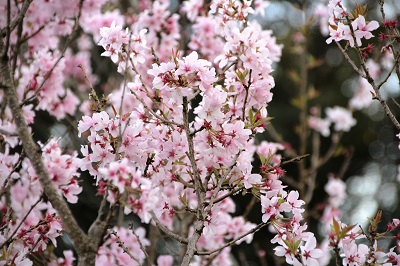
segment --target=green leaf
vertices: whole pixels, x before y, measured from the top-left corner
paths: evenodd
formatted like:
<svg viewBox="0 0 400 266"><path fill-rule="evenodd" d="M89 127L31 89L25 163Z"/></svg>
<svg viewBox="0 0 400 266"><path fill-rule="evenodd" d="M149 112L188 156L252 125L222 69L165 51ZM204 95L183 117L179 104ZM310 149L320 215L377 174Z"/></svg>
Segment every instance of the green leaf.
<svg viewBox="0 0 400 266"><path fill-rule="evenodd" d="M264 156L260 154L259 155L260 160L263 166L264 165L265 165L266 160Z"/></svg>
<svg viewBox="0 0 400 266"><path fill-rule="evenodd" d="M340 231L340 226L338 222L336 221L335 217L332 217L333 222L332 227L332 231L334 232L338 239L339 239L340 233L341 229Z"/></svg>
<svg viewBox="0 0 400 266"><path fill-rule="evenodd" d="M252 108L249 108L248 114L249 116L250 124L252 125L255 121L253 112Z"/></svg>
<svg viewBox="0 0 400 266"><path fill-rule="evenodd" d="M301 239L300 239L296 241L294 245L294 247L295 253L297 251L301 242Z"/></svg>
<svg viewBox="0 0 400 266"><path fill-rule="evenodd" d="M340 233L340 235L339 239L341 239L345 237L347 233L353 229L356 225L351 225L344 227Z"/></svg>

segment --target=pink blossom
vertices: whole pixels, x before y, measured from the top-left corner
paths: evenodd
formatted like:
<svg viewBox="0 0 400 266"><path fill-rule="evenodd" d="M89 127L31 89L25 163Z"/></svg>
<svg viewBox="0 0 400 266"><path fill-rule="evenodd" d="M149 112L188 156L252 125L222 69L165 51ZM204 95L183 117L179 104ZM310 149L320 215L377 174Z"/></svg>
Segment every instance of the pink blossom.
<svg viewBox="0 0 400 266"><path fill-rule="evenodd" d="M327 6L321 3L320 3L315 7L314 14L316 18L319 22L321 34L325 36L329 34L329 25L328 21L329 17L329 11Z"/></svg>
<svg viewBox="0 0 400 266"><path fill-rule="evenodd" d="M186 75L192 73L196 71L199 58L197 52L193 51L195 52L190 53L188 56L184 57L182 63L179 64L179 68L177 70L175 74L177 75L186 74Z"/></svg>
<svg viewBox="0 0 400 266"><path fill-rule="evenodd" d="M64 258L59 258L58 261L59 266L73 266L73 262L76 260L72 251L71 250L67 250L63 252Z"/></svg>
<svg viewBox="0 0 400 266"><path fill-rule="evenodd" d="M22 266L32 266L33 264L33 262L28 258L26 258L27 251L23 252L20 252L17 257L16 257L14 261L15 265Z"/></svg>
<svg viewBox="0 0 400 266"><path fill-rule="evenodd" d="M145 230L140 227L135 230L135 235L129 230L125 228L114 227L112 230L116 233L126 248L130 251L132 255L137 261L132 260L129 255L126 254L116 241L116 237L113 235L108 235L103 244L99 249L98 253L96 257L96 265L114 265L118 264L123 265L137 265L144 261L145 255L141 249L139 242L137 237L139 237L141 244L146 248L150 243L145 237Z"/></svg>
<svg viewBox="0 0 400 266"><path fill-rule="evenodd" d="M344 255L343 263L350 266L355 266L362 265L366 260L366 255L368 254L369 250L368 246L364 244L355 245L357 244L353 241L343 245Z"/></svg>
<svg viewBox="0 0 400 266"><path fill-rule="evenodd" d="M368 82L368 81L363 78L359 78L359 86L357 90L351 99L348 105L356 110L360 110L364 108L368 107L372 104L373 100L373 96L371 92L373 91L372 87Z"/></svg>
<svg viewBox="0 0 400 266"><path fill-rule="evenodd" d="M259 185L262 184L261 179L262 178L261 175L257 174L251 174L249 175L245 175L244 178L244 185L246 189L250 189L251 188L255 185Z"/></svg>
<svg viewBox="0 0 400 266"><path fill-rule="evenodd" d="M318 132L323 136L326 137L330 135L330 131L329 126L330 128L331 121L317 117L313 116L310 116L308 120L308 126L312 129Z"/></svg>
<svg viewBox="0 0 400 266"><path fill-rule="evenodd" d="M353 127L356 123L356 121L352 116L351 112L343 107L336 106L332 108L329 107L325 110L327 117L334 125L335 132L336 131L349 131L351 127Z"/></svg>
<svg viewBox="0 0 400 266"><path fill-rule="evenodd" d="M234 124L228 123L223 124L224 135L225 134L227 138L226 143L223 144L233 153L237 153L240 149L244 148L245 144L249 138L251 131L250 129L244 129L245 125L243 121L236 121Z"/></svg>
<svg viewBox="0 0 400 266"><path fill-rule="evenodd" d="M202 100L198 107L195 108L194 113L198 115L198 117L207 121L210 122L213 128L217 128L218 123L225 117L224 113L222 111L223 105L226 103L227 93L220 88L221 87L217 87L212 91L210 91L210 95L205 95Z"/></svg>
<svg viewBox="0 0 400 266"><path fill-rule="evenodd" d="M117 63L119 59L119 53L122 53L121 49L122 45L128 43L128 35L129 33L127 28L123 33L121 24L116 26L115 20L113 21L110 27L102 27L100 30L100 34L102 38L99 42L99 45L103 46L106 51L100 55L110 57L114 63Z"/></svg>
<svg viewBox="0 0 400 266"><path fill-rule="evenodd" d="M277 153L279 149L280 150L284 150L284 146L282 144L278 143L263 141L262 141L258 147L257 150L257 152L265 158L267 158Z"/></svg>
<svg viewBox="0 0 400 266"><path fill-rule="evenodd" d="M346 197L347 197L346 192L346 184L340 179L334 178L333 176L329 176L329 178L328 183L324 186L325 190L329 196L330 196L329 201L331 205L332 206L337 208L343 204Z"/></svg>
<svg viewBox="0 0 400 266"><path fill-rule="evenodd" d="M289 203L293 210L295 208L300 209L303 204L304 206L305 202L303 200L299 200L299 192L297 191L291 191L288 195L286 199L287 203ZM303 210L305 209L301 209L301 212L305 211Z"/></svg>
<svg viewBox="0 0 400 266"><path fill-rule="evenodd" d="M245 220L242 216L237 216L239 217L234 217L228 224L228 228L229 238L235 239L243 235L256 226L256 225L250 222L246 221ZM253 234L250 234L245 237L244 237L237 241L237 245L243 242L244 240L246 243L250 243L253 239Z"/></svg>
<svg viewBox="0 0 400 266"><path fill-rule="evenodd" d="M327 44L329 44L333 41L339 42L339 41L343 40L347 40L349 41L351 46L354 46L354 43L349 26L340 22L336 25L334 25L334 29L331 25L329 28L330 32L330 36L326 41Z"/></svg>
<svg viewBox="0 0 400 266"><path fill-rule="evenodd" d="M285 256L285 259L288 264L293 265L301 265L295 257L291 252L289 248L284 244L281 245L274 248L275 252L274 254L279 257L281 257Z"/></svg>
<svg viewBox="0 0 400 266"><path fill-rule="evenodd" d="M351 23L354 31L354 35L356 39L358 47L362 45L361 38L369 39L373 37L372 33L371 32L379 27L379 23L376 21L372 21L367 24L366 23L364 16L360 15Z"/></svg>
<svg viewBox="0 0 400 266"><path fill-rule="evenodd" d="M291 205L285 202L281 203L280 200L282 198L276 197L269 198L265 196L261 196L262 214L263 212L262 221L265 223L272 219L272 220L282 216L280 213L284 211L287 212L291 211Z"/></svg>
<svg viewBox="0 0 400 266"><path fill-rule="evenodd" d="M265 158L266 160L270 160L267 162L273 166L276 166L280 164L282 155L276 153L280 150L284 150L285 149L283 145L279 143L270 142L264 141L263 140L257 148L257 153L261 156Z"/></svg>
<svg viewBox="0 0 400 266"><path fill-rule="evenodd" d="M172 266L174 261L173 257L170 255L160 255L159 257L158 255L157 261L157 265L160 266Z"/></svg>
<svg viewBox="0 0 400 266"><path fill-rule="evenodd" d="M184 1L183 4L182 11L186 13L187 17L190 21L195 21L199 15L199 14L203 9L203 3L200 1L194 0L190 0L188 1Z"/></svg>
<svg viewBox="0 0 400 266"><path fill-rule="evenodd" d="M302 253L303 262L307 265L314 266L318 266L320 265L317 259L318 259L323 256L323 254L321 250L316 248L316 240L314 236L310 236L312 237L309 237L304 246L300 246Z"/></svg>

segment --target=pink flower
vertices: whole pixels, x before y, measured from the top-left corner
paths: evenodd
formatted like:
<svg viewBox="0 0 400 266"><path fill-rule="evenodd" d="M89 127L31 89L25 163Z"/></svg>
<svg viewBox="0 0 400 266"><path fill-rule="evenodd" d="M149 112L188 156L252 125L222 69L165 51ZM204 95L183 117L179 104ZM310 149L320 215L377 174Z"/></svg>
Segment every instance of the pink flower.
<svg viewBox="0 0 400 266"><path fill-rule="evenodd" d="M182 61L180 61L179 67L176 72L175 74L177 75L186 74L186 75L191 73L195 71L197 67L198 61L199 60L198 55L196 51L193 52L188 55L189 56L184 57Z"/></svg>
<svg viewBox="0 0 400 266"><path fill-rule="evenodd" d="M243 121L236 121L234 124L230 123L226 123L222 126L225 134L228 136L228 139L226 147L231 150L232 153L237 153L239 150L244 148L247 141L252 133L250 129L244 129L245 125Z"/></svg>
<svg viewBox="0 0 400 266"><path fill-rule="evenodd" d="M74 180L73 182L64 187L62 187L63 195L67 200L70 203L77 203L78 199L77 195L79 195L82 191L82 187L80 187L78 183Z"/></svg>
<svg viewBox="0 0 400 266"><path fill-rule="evenodd" d="M72 251L71 250L67 250L63 252L64 258L59 258L58 261L58 265L61 266L73 266L73 262L76 260Z"/></svg>
<svg viewBox="0 0 400 266"><path fill-rule="evenodd" d="M327 137L330 135L330 131L329 126L330 128L331 121L324 119L318 118L320 117L311 116L308 120L308 126L312 129L320 133L322 136Z"/></svg>
<svg viewBox="0 0 400 266"><path fill-rule="evenodd" d="M330 36L326 41L327 44L329 44L333 41L334 41L338 42L342 40L346 40L350 41L350 45L354 47L354 43L349 26L340 22L336 25L333 26L335 27L330 26L329 28L330 32Z"/></svg>
<svg viewBox="0 0 400 266"><path fill-rule="evenodd" d="M369 39L373 37L374 36L371 32L379 27L379 23L376 21L372 21L367 24L366 23L365 18L361 15L360 15L351 23L354 31L354 35L356 39L358 47L362 45L361 38Z"/></svg>
<svg viewBox="0 0 400 266"><path fill-rule="evenodd" d="M305 263L305 265L312 266L318 266L320 265L317 259L323 256L323 252L319 249L316 249L316 240L314 236L310 236L306 242L304 246L300 246L301 252L302 250L301 255L303 259L303 263Z"/></svg>
<svg viewBox="0 0 400 266"><path fill-rule="evenodd" d="M371 92L373 91L372 87L365 78L360 78L359 81L359 86L357 90L351 99L349 103L350 107L356 110L360 110L362 109L370 106L373 100L373 98Z"/></svg>
<svg viewBox="0 0 400 266"><path fill-rule="evenodd" d="M230 238L234 239L244 234L255 227L256 225L250 222L246 222L244 218L245 217L239 216L234 218L227 224L229 236L228 238ZM247 243L251 243L251 242L253 238L253 234L250 234L245 237L241 239L236 242L238 244L242 243L244 241Z"/></svg>
<svg viewBox="0 0 400 266"><path fill-rule="evenodd" d="M342 107L336 106L332 108L326 108L326 114L328 119L333 123L334 123L334 127L335 131L349 131L351 127L352 127L356 124L356 120L352 117L352 113L348 110Z"/></svg>
<svg viewBox="0 0 400 266"><path fill-rule="evenodd" d="M299 200L299 192L297 191L291 191L288 195L286 199L287 203L289 203L293 210L295 208L300 209L303 204L304 206L305 202L303 200ZM303 210L305 209L301 209L301 212L305 211Z"/></svg>
<svg viewBox="0 0 400 266"><path fill-rule="evenodd" d="M102 27L100 30L100 34L102 38L97 45L101 45L106 51L101 54L103 56L111 57L111 60L115 63L117 63L119 59L119 53L122 52L121 48L123 44L127 44L129 40L128 37L129 33L127 28L123 33L121 24L116 26L114 21L113 21L110 27Z"/></svg>
<svg viewBox="0 0 400 266"><path fill-rule="evenodd" d="M325 186L325 190L330 197L329 196L329 201L330 205L337 208L343 204L346 197L346 184L340 179L334 178L333 176L329 176L329 178L328 182Z"/></svg>
<svg viewBox="0 0 400 266"><path fill-rule="evenodd" d="M105 180L110 180L113 185L117 187L121 194L125 191L125 187L130 185L131 183L131 179L130 181L131 176L135 171L129 163L128 158L124 158L120 161L115 161L110 163L107 168L100 168L99 171L103 176Z"/></svg>
<svg viewBox="0 0 400 266"><path fill-rule="evenodd" d="M258 147L257 150L257 152L265 158L267 158L277 153L279 149L280 150L284 150L284 146L282 144L278 143L263 141L262 141Z"/></svg>
<svg viewBox="0 0 400 266"><path fill-rule="evenodd" d="M263 212L262 221L266 224L270 219L274 219L283 216L279 213L284 211L287 212L291 211L291 206L286 202L281 203L281 198L279 197L275 197L269 198L266 196L261 196L262 214Z"/></svg>
<svg viewBox="0 0 400 266"><path fill-rule="evenodd" d="M25 251L19 252L18 256L14 259L14 265L23 266L32 266L33 264L33 263L30 259L26 258L28 256L25 256L29 253L26 249L28 248L24 248L24 250Z"/></svg>
<svg viewBox="0 0 400 266"><path fill-rule="evenodd" d="M220 88L221 87L216 87L214 90L210 91L210 95L205 95L202 100L198 107L195 108L194 113L197 114L199 118L203 119L208 122L210 122L213 128L217 128L218 122L225 117L224 113L222 111L223 105L226 103L227 93Z"/></svg>
<svg viewBox="0 0 400 266"><path fill-rule="evenodd" d="M245 175L244 178L244 182L243 182L246 189L249 189L253 187L253 185L258 185L262 184L261 179L262 179L261 175L257 174L251 174L249 175Z"/></svg>
<svg viewBox="0 0 400 266"><path fill-rule="evenodd" d="M219 67L222 68L228 64L228 62L231 62L236 60L237 59L235 55L234 57L230 52L226 52L226 53L219 55L214 59L214 62L217 63L219 62Z"/></svg>
<svg viewBox="0 0 400 266"><path fill-rule="evenodd" d="M363 244L355 245L357 244L353 241L350 242L343 245L344 255L343 263L346 265L350 266L354 266L363 265L364 262L365 264L366 258L367 253L368 255L369 250L368 246L367 246Z"/></svg>
<svg viewBox="0 0 400 266"><path fill-rule="evenodd" d="M203 10L203 6L201 1L194 0L190 0L188 1L184 1L183 4L182 11L186 13L187 17L190 21L195 21L198 17L199 13Z"/></svg>
<svg viewBox="0 0 400 266"><path fill-rule="evenodd" d="M170 255L160 255L159 257L158 255L157 261L157 265L160 266L172 266L174 261L173 257Z"/></svg>

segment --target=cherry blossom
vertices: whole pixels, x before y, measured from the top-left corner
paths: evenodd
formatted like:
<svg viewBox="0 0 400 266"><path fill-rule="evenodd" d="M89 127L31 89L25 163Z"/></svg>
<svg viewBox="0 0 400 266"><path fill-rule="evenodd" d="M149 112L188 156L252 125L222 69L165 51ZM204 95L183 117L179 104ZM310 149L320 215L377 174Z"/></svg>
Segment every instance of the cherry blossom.
<svg viewBox="0 0 400 266"><path fill-rule="evenodd" d="M361 78L359 80L359 86L357 90L352 98L349 103L350 107L355 108L353 109L359 110L368 107L373 102L372 89L371 85L365 79Z"/></svg>
<svg viewBox="0 0 400 266"><path fill-rule="evenodd" d="M368 246L361 244L357 245L353 242L349 242L349 243L343 245L344 253L345 258L344 258L343 262L347 265L352 266L362 265L366 260L366 255L368 254L369 250Z"/></svg>
<svg viewBox="0 0 400 266"><path fill-rule="evenodd" d="M331 121L317 117L313 116L311 116L308 121L308 126L312 129L320 133L322 136L326 137L330 135L330 130L329 128L331 124Z"/></svg>
<svg viewBox="0 0 400 266"><path fill-rule="evenodd" d="M309 237L305 244L305 245L300 247L302 254L303 262L307 265L316 266L320 265L317 259L323 256L322 250L316 249L316 240L314 236L311 237Z"/></svg>
<svg viewBox="0 0 400 266"><path fill-rule="evenodd" d="M346 197L346 185L343 181L332 176L329 176L328 182L325 186L324 188L327 193L329 196L329 203L333 206L337 208L344 203L344 201Z"/></svg>
<svg viewBox="0 0 400 266"><path fill-rule="evenodd" d="M335 132L336 131L349 131L351 127L353 127L356 123L356 121L352 116L351 112L344 108L342 107L336 106L332 108L329 108L331 107L326 108L326 113L327 117L334 125Z"/></svg>
<svg viewBox="0 0 400 266"><path fill-rule="evenodd" d="M362 45L361 39L363 38L368 39L372 38L374 36L371 32L379 27L379 23L376 21L372 21L367 24L366 23L364 16L360 15L351 23L354 31L354 35L356 39L357 45L360 46Z"/></svg>
<svg viewBox="0 0 400 266"><path fill-rule="evenodd" d="M123 44L128 44L129 38L129 33L127 27L124 32L121 25L116 25L114 20L109 27L104 27L100 29L100 34L102 38L99 42L99 46L100 45L107 50L100 55L105 56L111 57L111 58L114 63L117 63L119 59L119 55L122 51L121 50Z"/></svg>
<svg viewBox="0 0 400 266"><path fill-rule="evenodd" d="M110 216L118 205L120 218L132 218L149 228L155 225L172 240L182 228L183 236L178 242L188 243L189 265L232 265L230 241L250 244L253 240L253 233L268 223L276 236L272 240L276 256L285 257L287 263L294 265L323 265L329 263L328 244L342 255L344 264L357 265L377 259L385 265L398 263L399 257L393 248L385 254L378 250L377 240L369 246L354 241L364 235L359 230L336 221L342 216L339 208L346 199L346 184L330 175L324 189L328 197L314 211L321 214L322 230L333 230L318 248L314 234L308 231L305 203L300 197L307 193L307 189L296 184L298 177L287 176L282 156L295 160L304 155L291 148L289 142L279 143L259 139L257 134L265 131L269 122L268 105L273 100L274 70L282 55L283 45L279 44L272 31L262 27L252 14L263 14L268 1L215 0L211 1L184 1L180 8L165 0L139 1L134 8L121 11L110 1L39 1L32 2L21 20L16 18L28 1L13 1L0 4L0 9L5 15L10 9L11 29L7 19L0 17L0 23L7 49L2 58L13 68L10 72L12 84L1 84L0 99L4 104L0 121L0 207L2 220L0 225L1 265L33 265L32 257L37 253L44 256L49 265L73 265L75 258L72 251L64 251L64 256L57 259L51 251L57 244L57 238L64 234L74 236L62 210L50 195L57 196L72 204L76 204L83 189L79 184L83 173L90 175L104 206L110 206ZM104 235L97 251L96 265L140 265L157 261L157 265L174 265L177 259L170 254L153 254L154 261L148 262L144 250L151 245L144 228L114 226ZM373 50L369 42L365 48L360 46L370 41L379 25L377 21L367 22L363 14L347 12L340 0L334 0L323 6L318 4L316 13L324 33L330 35L326 42L346 43L345 49ZM359 72L369 79L358 80L358 89L349 103L349 109L337 106L326 108L326 118L321 118L316 111L307 119L308 127L326 137L330 135L330 124L337 131L348 131L357 123L351 113L369 105L373 99L371 80L381 76L380 64L390 72L394 63L392 56L379 61L365 60L365 70ZM77 134L81 139L80 155L52 137L45 143L38 142L43 169L39 170L28 152L25 138L36 137L33 125L38 111L48 112L59 123L77 118ZM94 43L103 48L101 56L109 57L123 78L115 80L115 90L92 73ZM261 208L260 224L256 225L239 214L231 195L252 194ZM5 92L15 86L18 104L12 104ZM399 228L399 220L394 218L388 226L388 232ZM396 22L387 21L382 24L389 29L395 28ZM21 114L29 129L16 123ZM211 252L212 256L200 256L201 252ZM45 177L52 185L43 186ZM74 245L80 257L79 245Z"/></svg>

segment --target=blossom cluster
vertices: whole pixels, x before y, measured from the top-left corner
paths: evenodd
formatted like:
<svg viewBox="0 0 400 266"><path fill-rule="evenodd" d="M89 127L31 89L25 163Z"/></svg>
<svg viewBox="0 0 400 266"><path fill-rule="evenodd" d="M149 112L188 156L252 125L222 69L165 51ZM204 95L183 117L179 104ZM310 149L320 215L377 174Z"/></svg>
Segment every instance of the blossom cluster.
<svg viewBox="0 0 400 266"><path fill-rule="evenodd" d="M337 221L342 216L339 209L346 197L346 186L342 180L330 177L324 189L328 196L321 219L328 237L318 246L316 237L308 228L304 215L306 202L300 198L302 191L286 187L281 178L285 176L283 152L289 152L290 145L255 139L256 134L264 132L269 122L268 107L273 98L274 78L274 63L280 62L283 46L278 43L271 30L266 30L251 16L263 13L269 2L240 0L185 1L176 14L168 0L139 1L135 9L122 14L119 10L103 6L106 1L51 1L39 0L31 3L19 30L14 30L7 41L13 49L8 50L16 92L22 107L22 113L28 125L34 125L37 111L44 111L59 121L74 119L79 107L83 115L77 124L78 135L82 141L80 152L64 152L58 140L51 139L45 144L39 143L43 165L56 192L71 204L77 203L82 189L78 182L84 171L94 178L98 194L106 200L111 212L119 205L121 214L137 216L141 223L155 225L173 239L176 231L181 230L183 242L199 233L194 246L192 265L231 265L231 244L252 243L254 232L266 224L276 234L272 241L276 255L292 265L328 265L330 257L329 249L334 249L346 265L360 265L364 263L380 263L386 266L399 264L400 258L393 247L386 253L379 251L377 238L367 245L358 241L366 235L355 226L348 226ZM49 201L32 164L19 149L21 143L10 107L4 104L0 121L0 218L0 265L32 265L30 254L43 253L49 265L72 265L75 259L72 251L64 251L64 258L57 258L50 252L64 229L61 219ZM145 250L152 244L145 229L114 226L104 237L97 252L96 265L141 265L148 259ZM362 8L350 15L339 0L331 0L326 8L319 6L317 11L321 21L325 20L325 32L331 34L326 43L345 41L352 47L359 49L379 26L377 21L366 22ZM346 108L338 106L325 108L325 118L321 118L318 108L311 108L307 126L325 137L331 135L331 125L335 132L347 132L357 124L351 112L370 106L372 85L360 78L358 89ZM93 42L103 48L102 56L111 58L124 81L106 97L99 99L94 87L99 78L92 74L91 53ZM252 194L261 208L259 225L238 214L237 207L231 196L239 193ZM0 3L0 10L10 11L11 20L16 18L24 3ZM371 79L381 74L377 63L370 59L365 62ZM174 265L176 257L157 254L157 265ZM67 48L78 28L82 31L77 40L79 50ZM400 228L399 219L393 219L385 234ZM9 22L1 16L0 29L6 28ZM5 94L0 90L0 101L5 103ZM259 170L254 168L255 161L262 163ZM387 22L385 27L392 28L397 24ZM201 254L212 254L212 261ZM379 64L392 64L383 59Z"/></svg>
<svg viewBox="0 0 400 266"><path fill-rule="evenodd" d="M352 48L356 43L358 47L362 46L362 39L369 39L373 37L372 31L376 30L379 26L379 23L376 21L372 21L367 23L363 14L357 14L357 17L351 18L349 14L344 7L341 0L337 0L333 1L330 1L328 5L329 22L330 36L326 41L328 44L335 40L337 42L343 40L347 40Z"/></svg>
<svg viewBox="0 0 400 266"><path fill-rule="evenodd" d="M0 171L1 181L1 190L2 200L0 203L1 211L4 215L2 218L2 229L0 232L0 239L1 243L10 244L3 255L5 259L4 262L7 266L14 263L17 265L23 261L29 265L30 261L27 256L33 252L44 252L50 244L56 247L57 243L56 238L62 235L63 226L57 212L49 202L43 201L43 188L39 182L38 177L29 160L25 159L18 161L19 154L8 155L8 151L2 155L0 161L2 167ZM77 196L82 190L76 179L79 175L77 171L81 163L77 157L77 153L69 154L62 154L61 149L55 140L50 140L47 144L42 146L42 153L45 166L52 181L58 192L65 197L68 202L72 203L76 203L78 198ZM6 187L10 187L10 205L5 204L4 200L6 196L4 194ZM20 171L15 171L16 167L20 167Z"/></svg>
<svg viewBox="0 0 400 266"><path fill-rule="evenodd" d="M142 248L145 248L150 245L150 241L144 237L146 233L145 229L140 227L132 231L126 228L120 227L121 228L115 227L110 230L110 236L105 239L107 239L99 249L96 259L96 265L142 265L145 258L145 254L142 250ZM128 255L124 250L121 245L128 250L132 254ZM131 256L137 260L132 260Z"/></svg>

